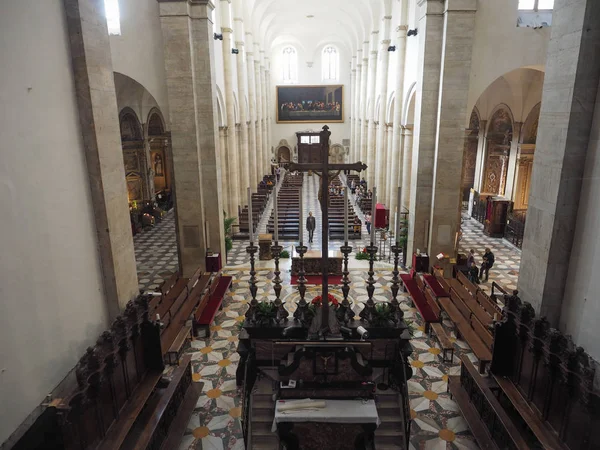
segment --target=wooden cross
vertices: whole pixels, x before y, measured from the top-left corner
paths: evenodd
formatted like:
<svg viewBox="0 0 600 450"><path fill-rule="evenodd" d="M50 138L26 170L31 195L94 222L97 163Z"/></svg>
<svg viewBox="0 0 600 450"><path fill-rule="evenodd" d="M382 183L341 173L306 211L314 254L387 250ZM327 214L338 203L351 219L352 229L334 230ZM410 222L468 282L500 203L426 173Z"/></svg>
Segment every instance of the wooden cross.
<svg viewBox="0 0 600 450"><path fill-rule="evenodd" d="M320 326L321 333L324 337L330 332L329 325L328 279L329 266L328 251L328 246L329 218L328 214L329 198L329 170L340 171L355 171L360 172L367 169L367 166L361 162L350 164L329 164L329 140L331 133L328 126L325 125L320 133L321 157L321 163L289 163L289 170L303 172L312 171L320 174L322 183L321 187L322 195L321 199L322 221L322 264L321 268L322 274L322 299L321 303L322 313L322 320Z"/></svg>

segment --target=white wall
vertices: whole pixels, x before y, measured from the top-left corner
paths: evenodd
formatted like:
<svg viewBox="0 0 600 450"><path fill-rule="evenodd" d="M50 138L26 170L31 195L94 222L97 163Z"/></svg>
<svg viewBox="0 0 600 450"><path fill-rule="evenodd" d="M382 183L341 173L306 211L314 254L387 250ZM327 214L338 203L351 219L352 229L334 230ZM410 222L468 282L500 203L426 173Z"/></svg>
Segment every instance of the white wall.
<svg viewBox="0 0 600 450"><path fill-rule="evenodd" d="M344 86L343 98L344 102L344 123L312 123L276 124L276 86L289 84L282 81L282 49L288 45L275 46L270 57L271 63L272 97L274 102L269 106L273 117L272 140L268 145L276 147L282 139L286 139L292 148L297 144L296 132L311 129L317 131L321 130L324 125L328 125L331 132L331 144L342 144L343 139L350 139L351 88L350 83L350 76L351 72L350 65L351 57L348 50L334 43L338 50L340 59L340 79L336 82L322 81L322 74L321 53L325 45L305 40L302 44L292 43L298 53L298 78L297 85L312 85L339 84ZM308 67L307 62L313 62L312 68Z"/></svg>
<svg viewBox="0 0 600 450"><path fill-rule="evenodd" d="M141 84L155 98L170 130L170 124L164 62L164 56L158 4L157 0L119 0L121 24L121 36L110 36L111 53L114 71L126 75ZM146 123L147 117L138 117L142 123Z"/></svg>
<svg viewBox="0 0 600 450"><path fill-rule="evenodd" d="M88 179L75 98L64 12L61 1L20 0L3 3L0 19L0 59L5 62L0 74L0 228L0 406L0 443L4 441L74 366L86 347L94 342L107 325L107 320Z"/></svg>
<svg viewBox="0 0 600 450"><path fill-rule="evenodd" d="M600 96L598 96L596 104L594 121L587 156L578 212L577 222L574 241L569 266L569 270L559 326L562 331L573 336L574 341L578 346L582 346L591 356L600 362L600 343L598 339L598 329L600 325L600 278L598 272L600 265L600 110Z"/></svg>

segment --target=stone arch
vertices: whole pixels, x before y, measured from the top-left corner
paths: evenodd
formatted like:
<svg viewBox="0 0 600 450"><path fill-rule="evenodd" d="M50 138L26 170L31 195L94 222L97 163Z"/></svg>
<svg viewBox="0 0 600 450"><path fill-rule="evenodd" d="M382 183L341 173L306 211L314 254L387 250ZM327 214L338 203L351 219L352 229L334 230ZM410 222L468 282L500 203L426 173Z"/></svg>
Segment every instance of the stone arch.
<svg viewBox="0 0 600 450"><path fill-rule="evenodd" d="M216 89L216 96L217 114L217 118L218 126L221 127L226 126L225 113L224 104L225 106L224 98L221 90L217 84Z"/></svg>
<svg viewBox="0 0 600 450"><path fill-rule="evenodd" d="M537 140L537 135L539 123L539 119L541 110L541 102L536 104L529 113L523 125L520 138L520 143L524 144L535 145Z"/></svg>
<svg viewBox="0 0 600 450"><path fill-rule="evenodd" d="M142 127L139 119L135 111L129 107L125 107L120 111L119 115L120 133L122 142L139 141L143 139Z"/></svg>
<svg viewBox="0 0 600 450"><path fill-rule="evenodd" d="M292 162L292 154L291 147L286 139L282 139L277 146L274 151L277 162Z"/></svg>
<svg viewBox="0 0 600 450"><path fill-rule="evenodd" d="M156 108L152 108L149 113L147 118L146 125L146 136L160 136L165 135L166 132L165 121L160 109Z"/></svg>
<svg viewBox="0 0 600 450"><path fill-rule="evenodd" d="M386 111L386 117L385 119L386 123L393 124L395 107L395 92L391 92L393 93L389 96L389 99Z"/></svg>
<svg viewBox="0 0 600 450"><path fill-rule="evenodd" d="M410 126L414 125L415 115L416 90L416 82L411 85L408 91L405 102L402 117L403 117L402 124L405 126Z"/></svg>

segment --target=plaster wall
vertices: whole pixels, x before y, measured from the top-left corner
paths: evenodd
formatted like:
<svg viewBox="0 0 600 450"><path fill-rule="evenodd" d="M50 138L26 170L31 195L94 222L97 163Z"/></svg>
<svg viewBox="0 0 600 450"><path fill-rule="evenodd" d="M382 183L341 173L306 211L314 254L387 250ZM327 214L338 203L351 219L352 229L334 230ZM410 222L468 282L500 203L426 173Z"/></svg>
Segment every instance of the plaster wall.
<svg viewBox="0 0 600 450"><path fill-rule="evenodd" d="M591 356L600 362L600 343L598 339L598 328L600 324L600 299L598 295L600 288L600 278L597 271L600 266L600 213L599 203L600 195L600 96L597 97L594 120L585 164L585 168L577 217L577 222L574 241L571 254L568 275L559 326L562 331L573 336L574 342L585 349Z"/></svg>
<svg viewBox="0 0 600 450"><path fill-rule="evenodd" d="M274 48L271 55L271 92L272 104L267 106L271 109L273 120L271 140L268 144L269 148L277 146L282 139L286 139L292 150L297 142L295 132L309 130L320 131L323 125L328 125L331 132L331 144L342 144L342 140L351 138L351 129L350 116L351 112L350 65L351 57L349 52L346 48L336 45L339 53L340 71L339 82L322 81L322 74L321 53L326 43L319 45L309 41L303 41L303 45L293 44L298 54L298 81L292 85L314 85L337 84L343 85L344 123L308 123L280 124L276 123L276 103L277 99L276 86L281 85L291 85L283 82L282 51L287 45L280 45ZM307 62L313 62L312 67L308 67Z"/></svg>
<svg viewBox="0 0 600 450"><path fill-rule="evenodd" d="M3 38L0 42L0 59L11 62L0 71L0 208L0 268L0 297L2 304L0 319L0 444L10 435L61 381L108 324L88 177L75 98L65 15L61 1L23 0L3 3L0 24Z"/></svg>

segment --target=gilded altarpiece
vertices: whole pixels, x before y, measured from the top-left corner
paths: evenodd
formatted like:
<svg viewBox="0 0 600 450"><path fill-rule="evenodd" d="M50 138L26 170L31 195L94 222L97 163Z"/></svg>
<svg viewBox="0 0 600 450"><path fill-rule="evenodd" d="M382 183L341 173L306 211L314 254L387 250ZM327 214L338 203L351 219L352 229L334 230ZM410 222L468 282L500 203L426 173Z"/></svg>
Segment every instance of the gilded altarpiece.
<svg viewBox="0 0 600 450"><path fill-rule="evenodd" d="M506 191L506 186L508 167L513 130L512 119L510 113L505 109L499 109L492 117L487 135L487 147L485 167L482 192L503 196Z"/></svg>
<svg viewBox="0 0 600 450"><path fill-rule="evenodd" d="M528 209L528 202L532 175L534 156L536 145L540 111L541 107L541 103L533 108L528 117L523 127L522 134L522 142L520 145L518 161L516 181L515 185L516 189L514 201L514 211L520 210L525 211Z"/></svg>

